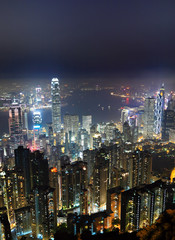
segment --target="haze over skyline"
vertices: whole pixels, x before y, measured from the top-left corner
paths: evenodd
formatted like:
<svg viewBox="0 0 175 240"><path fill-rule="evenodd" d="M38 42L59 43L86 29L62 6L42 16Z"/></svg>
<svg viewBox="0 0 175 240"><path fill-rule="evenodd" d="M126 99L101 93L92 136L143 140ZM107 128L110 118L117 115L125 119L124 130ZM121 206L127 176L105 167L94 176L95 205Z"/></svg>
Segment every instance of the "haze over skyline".
<svg viewBox="0 0 175 240"><path fill-rule="evenodd" d="M1 31L0 46L0 78L51 78L58 75L61 78L78 79L87 78L118 79L121 77L130 79L135 78L140 79L148 77L150 79L154 78L159 79L166 78L173 82L175 70L175 17L174 12L175 2L162 0L145 2L141 1L78 1L42 1L21 2L11 2L5 1L1 3L0 14L0 27Z"/></svg>
<svg viewBox="0 0 175 240"><path fill-rule="evenodd" d="M175 0L152 0L148 1L134 0L49 0L12 1L6 0L0 3L0 170L0 227L1 239L20 239L67 240L79 239L83 240L116 239L143 239L150 231L151 237L173 238L173 222L167 220L175 218L175 59Z"/></svg>

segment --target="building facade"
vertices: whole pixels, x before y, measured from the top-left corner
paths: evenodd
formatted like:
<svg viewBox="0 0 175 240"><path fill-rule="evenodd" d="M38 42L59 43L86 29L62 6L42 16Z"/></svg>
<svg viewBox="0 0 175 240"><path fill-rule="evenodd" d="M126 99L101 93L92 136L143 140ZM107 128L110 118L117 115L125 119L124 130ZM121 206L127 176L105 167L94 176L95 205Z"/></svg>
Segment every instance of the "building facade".
<svg viewBox="0 0 175 240"><path fill-rule="evenodd" d="M51 88L52 104L52 119L53 133L55 133L55 134L60 132L61 128L61 100L60 91L59 80L57 78L53 78L51 82Z"/></svg>
<svg viewBox="0 0 175 240"><path fill-rule="evenodd" d="M154 115L155 103L155 99L150 97L145 99L144 110L144 122L143 137L146 139L151 139L153 138L154 130L154 119L155 113Z"/></svg>

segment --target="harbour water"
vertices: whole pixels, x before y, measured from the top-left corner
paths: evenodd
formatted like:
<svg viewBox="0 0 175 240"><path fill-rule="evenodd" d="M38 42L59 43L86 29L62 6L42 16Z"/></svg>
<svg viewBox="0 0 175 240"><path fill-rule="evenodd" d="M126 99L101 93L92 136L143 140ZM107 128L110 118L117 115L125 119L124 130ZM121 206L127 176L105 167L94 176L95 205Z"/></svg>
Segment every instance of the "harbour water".
<svg viewBox="0 0 175 240"><path fill-rule="evenodd" d="M123 98L110 95L110 91L77 91L70 97L66 99L66 104L64 104L61 110L62 116L67 113L72 114L79 114L81 123L81 115L91 114L93 119L93 123L114 121L116 122L120 120L120 108L124 106L128 106L133 107L139 106L138 102L132 99L128 98ZM8 126L8 111L4 112L0 110L0 136L5 133L9 133ZM43 125L52 121L51 108L46 109L40 109L42 115ZM30 111L28 115L28 119L29 129L32 129L32 112Z"/></svg>

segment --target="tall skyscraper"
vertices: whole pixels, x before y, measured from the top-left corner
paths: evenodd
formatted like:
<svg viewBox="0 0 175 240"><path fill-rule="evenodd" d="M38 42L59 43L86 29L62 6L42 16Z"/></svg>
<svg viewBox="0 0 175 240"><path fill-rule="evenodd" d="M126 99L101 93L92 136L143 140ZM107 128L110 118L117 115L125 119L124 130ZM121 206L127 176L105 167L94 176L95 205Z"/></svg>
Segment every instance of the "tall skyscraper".
<svg viewBox="0 0 175 240"><path fill-rule="evenodd" d="M159 92L156 99L155 110L155 117L154 130L156 134L159 134L161 131L163 116L164 107L165 97L164 88L164 84L162 84L162 88L160 90L160 94Z"/></svg>
<svg viewBox="0 0 175 240"><path fill-rule="evenodd" d="M33 114L33 120L32 118L33 122L33 149L36 150L40 150L40 142L39 137L41 129L41 125L42 121L41 112L38 111L34 111Z"/></svg>
<svg viewBox="0 0 175 240"><path fill-rule="evenodd" d="M84 129L80 129L78 133L78 141L77 141L80 147L81 148L83 149L81 150L85 150L89 148L90 146L90 138L88 132Z"/></svg>
<svg viewBox="0 0 175 240"><path fill-rule="evenodd" d="M23 125L24 129L26 129L28 132L28 114L26 110L24 112L24 127Z"/></svg>
<svg viewBox="0 0 175 240"><path fill-rule="evenodd" d="M153 138L154 128L154 113L155 103L155 99L150 97L145 99L144 110L144 125L143 134L144 138L148 139L152 139Z"/></svg>
<svg viewBox="0 0 175 240"><path fill-rule="evenodd" d="M110 142L114 141L115 137L115 135L116 125L113 123L108 123L105 128L106 138L107 141Z"/></svg>
<svg viewBox="0 0 175 240"><path fill-rule="evenodd" d="M121 121L122 124L123 126L124 122L128 121L129 111L130 110L126 107L122 109L121 114Z"/></svg>
<svg viewBox="0 0 175 240"><path fill-rule="evenodd" d="M22 144L23 140L22 139L22 132L23 124L22 111L21 107L17 101L15 100L14 100L9 110L9 131L11 139L14 144L14 148Z"/></svg>
<svg viewBox="0 0 175 240"><path fill-rule="evenodd" d="M42 94L41 89L42 91L41 87L37 87L36 90L36 102L35 100L36 104L39 104L41 101L41 92Z"/></svg>
<svg viewBox="0 0 175 240"><path fill-rule="evenodd" d="M123 138L124 142L132 142L131 129L128 123L129 122L124 122L123 127Z"/></svg>
<svg viewBox="0 0 175 240"><path fill-rule="evenodd" d="M82 118L82 128L87 130L90 135L90 128L92 124L92 115L83 115Z"/></svg>
<svg viewBox="0 0 175 240"><path fill-rule="evenodd" d="M60 91L59 80L57 78L53 78L51 82L51 88L52 104L52 119L53 133L57 133L60 132L61 128L61 102Z"/></svg>
<svg viewBox="0 0 175 240"><path fill-rule="evenodd" d="M79 117L80 116L76 115L65 114L64 117L64 132L68 134L68 136L69 142L77 140L76 139L78 134L79 126Z"/></svg>

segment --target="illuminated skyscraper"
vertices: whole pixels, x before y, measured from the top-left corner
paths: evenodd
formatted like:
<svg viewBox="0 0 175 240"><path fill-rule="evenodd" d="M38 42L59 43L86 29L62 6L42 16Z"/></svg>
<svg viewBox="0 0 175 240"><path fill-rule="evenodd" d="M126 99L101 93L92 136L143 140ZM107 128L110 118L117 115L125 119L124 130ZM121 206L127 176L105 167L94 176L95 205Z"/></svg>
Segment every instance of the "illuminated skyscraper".
<svg viewBox="0 0 175 240"><path fill-rule="evenodd" d="M79 117L80 116L76 115L65 114L64 117L64 132L68 134L69 141L72 142L70 141L74 141L76 140L79 128Z"/></svg>
<svg viewBox="0 0 175 240"><path fill-rule="evenodd" d="M22 130L23 126L22 115L22 111L21 107L17 101L15 99L11 106L9 110L9 131L11 139L14 144L14 148L15 148L23 143L22 138Z"/></svg>
<svg viewBox="0 0 175 240"><path fill-rule="evenodd" d="M37 111L34 111L33 113L33 117L32 121L33 119L34 128L39 128L42 122L41 112Z"/></svg>
<svg viewBox="0 0 175 240"><path fill-rule="evenodd" d="M53 133L56 133L60 132L61 128L61 104L60 91L59 80L57 78L53 78L51 82L51 87L52 103L52 119Z"/></svg>
<svg viewBox="0 0 175 240"><path fill-rule="evenodd" d="M124 122L128 121L129 111L130 110L126 107L122 109L121 114L121 121L122 124L123 126Z"/></svg>
<svg viewBox="0 0 175 240"><path fill-rule="evenodd" d="M148 139L152 139L153 138L154 128L154 113L155 103L155 99L150 97L145 99L144 110L144 123L143 134L144 138Z"/></svg>
<svg viewBox="0 0 175 240"><path fill-rule="evenodd" d="M88 149L90 146L90 139L88 133L85 129L80 129L78 133L78 143L80 147L81 145L80 149L81 148L84 150Z"/></svg>
<svg viewBox="0 0 175 240"><path fill-rule="evenodd" d="M36 90L36 102L37 104L41 102L41 87L37 87Z"/></svg>
<svg viewBox="0 0 175 240"><path fill-rule="evenodd" d="M28 114L26 110L24 112L24 126L23 124L24 130L25 128L28 132Z"/></svg>
<svg viewBox="0 0 175 240"><path fill-rule="evenodd" d="M86 115L82 116L82 128L87 130L90 135L90 128L92 124L92 116L90 115Z"/></svg>
<svg viewBox="0 0 175 240"><path fill-rule="evenodd" d="M160 90L160 94L159 92L156 99L155 110L155 117L154 130L156 134L159 134L161 131L163 116L164 107L165 97L164 90L165 92L164 88L164 84L162 84L162 88Z"/></svg>
<svg viewBox="0 0 175 240"><path fill-rule="evenodd" d="M108 142L112 142L115 138L115 134L116 126L114 123L108 123L105 128L106 138L106 139Z"/></svg>
<svg viewBox="0 0 175 240"><path fill-rule="evenodd" d="M40 143L39 138L41 126L42 121L41 112L38 111L34 111L33 114L33 129L34 137L33 148L36 150L40 150Z"/></svg>

